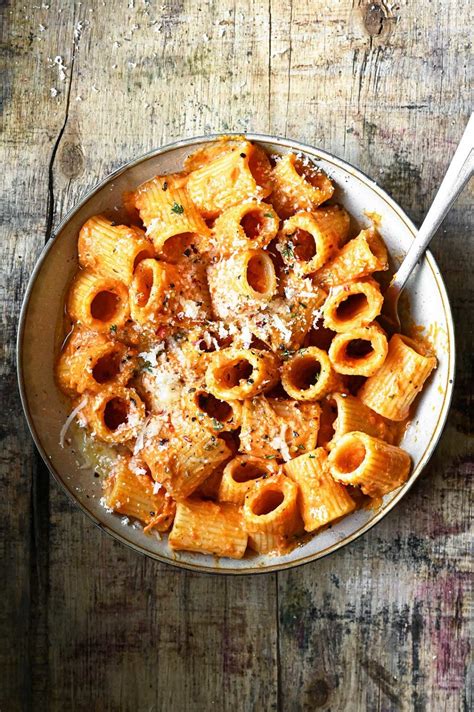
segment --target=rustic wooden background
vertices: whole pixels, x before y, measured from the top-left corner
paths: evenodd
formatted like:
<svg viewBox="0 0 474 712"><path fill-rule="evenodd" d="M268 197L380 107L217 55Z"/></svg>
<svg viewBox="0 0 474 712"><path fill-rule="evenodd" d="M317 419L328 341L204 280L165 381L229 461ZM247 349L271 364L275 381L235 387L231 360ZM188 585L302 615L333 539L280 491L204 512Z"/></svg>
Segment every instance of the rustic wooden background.
<svg viewBox="0 0 474 712"><path fill-rule="evenodd" d="M457 325L458 368L454 401L447 429L426 472L401 505L363 539L321 562L277 575L237 578L190 574L143 558L99 532L57 487L34 451L19 405L14 362L17 316L29 275L46 239L63 214L100 179L130 159L170 140L214 131L249 130L289 136L326 148L369 172L419 222L426 210L469 116L471 4L452 0L359 1L257 0L196 2L189 0L3 1L4 135L2 145L2 311L6 350L2 365L2 464L0 510L1 553L0 710L182 711L283 711L468 710L469 492L469 393L473 294L468 292L468 252L472 258L472 194L464 193L432 246L446 279Z"/></svg>

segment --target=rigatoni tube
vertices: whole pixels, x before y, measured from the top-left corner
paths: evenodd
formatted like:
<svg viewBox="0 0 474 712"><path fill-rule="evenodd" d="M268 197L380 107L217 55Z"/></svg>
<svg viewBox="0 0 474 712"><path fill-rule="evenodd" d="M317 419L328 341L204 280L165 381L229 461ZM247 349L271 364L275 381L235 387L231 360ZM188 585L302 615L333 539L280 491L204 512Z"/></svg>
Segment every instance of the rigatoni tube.
<svg viewBox="0 0 474 712"><path fill-rule="evenodd" d="M337 373L348 375L371 376L381 368L387 356L388 346L385 334L375 321L372 325L350 329L352 330L336 335L332 341L328 354L333 367Z"/></svg>
<svg viewBox="0 0 474 712"><path fill-rule="evenodd" d="M170 527L176 511L176 505L163 488L156 490L155 484L145 470L143 474L137 474L130 469L128 457L118 460L105 484L105 502L109 508L125 516L138 519L146 525L145 532L154 529L161 532L167 531Z"/></svg>
<svg viewBox="0 0 474 712"><path fill-rule="evenodd" d="M168 540L169 546L176 550L186 550L238 559L242 558L246 550L248 537L244 527L240 508L231 503L217 503L190 499L177 503L175 519Z"/></svg>
<svg viewBox="0 0 474 712"><path fill-rule="evenodd" d="M332 231L326 231L322 230L315 214L302 210L286 220L279 235L277 248L287 266L294 269L302 275L308 275L313 273L321 267L338 247L338 243Z"/></svg>
<svg viewBox="0 0 474 712"><path fill-rule="evenodd" d="M342 483L360 487L363 493L373 497L379 497L397 488L407 479L411 464L410 456L401 448L394 446L360 431L348 433L338 440L329 455L328 462L330 472L334 478Z"/></svg>
<svg viewBox="0 0 474 712"><path fill-rule="evenodd" d="M349 282L331 289L322 309L325 328L341 333L370 324L381 312L383 301L379 286L374 279L366 279Z"/></svg>
<svg viewBox="0 0 474 712"><path fill-rule="evenodd" d="M375 272L382 271L388 269L388 254L384 243L378 232L373 227L362 231L359 235L345 244L343 248L332 257L314 276L315 282L324 287L331 287L368 276Z"/></svg>
<svg viewBox="0 0 474 712"><path fill-rule="evenodd" d="M435 356L431 354L420 344L402 334L395 334L391 339L388 346L388 353L383 365L377 373L367 380L359 391L358 396L368 407L390 420L399 421L405 420L409 415L410 407L437 363Z"/></svg>
<svg viewBox="0 0 474 712"><path fill-rule="evenodd" d="M309 453L297 457L284 465L285 473L299 486L300 502L300 510L306 531L311 532L333 521L354 511L356 505L344 486L334 480L327 468L327 454L323 448L319 448Z"/></svg>
<svg viewBox="0 0 474 712"><path fill-rule="evenodd" d="M276 164L272 172L273 188L271 200L280 217L285 218L300 210L312 210L327 200L333 195L334 187L330 179L314 164L307 160L301 160L294 153L289 153L276 160Z"/></svg>
<svg viewBox="0 0 474 712"><path fill-rule="evenodd" d="M291 537L300 529L300 520L297 503L298 488L294 482L282 474L277 474L265 479L257 480L246 495L243 510L245 526L249 534L249 545L255 550L261 553L283 551L291 542Z"/></svg>
<svg viewBox="0 0 474 712"><path fill-rule="evenodd" d="M272 352L254 349L242 349L230 347L211 354L209 358L209 364L206 371L206 383L208 391L221 400L245 399L271 389L278 381L279 376L278 367L278 359Z"/></svg>
<svg viewBox="0 0 474 712"><path fill-rule="evenodd" d="M268 476L277 472L279 468L275 461L248 455L239 455L226 464L224 469L222 479L220 485L218 497L220 501L228 501L241 506L244 502L245 496L255 481Z"/></svg>
<svg viewBox="0 0 474 712"><path fill-rule="evenodd" d="M285 362L282 368L282 375L281 379L283 387L288 394L297 400L309 401L318 400L337 387L339 379L333 368L326 352L316 347L308 347L299 350Z"/></svg>
<svg viewBox="0 0 474 712"><path fill-rule="evenodd" d="M123 225L115 225L102 215L91 217L80 230L78 241L78 254L81 267L114 279L118 279L126 284L130 283L135 269L142 259L153 257L154 253L153 243L145 237L145 233L137 227L130 227Z"/></svg>
<svg viewBox="0 0 474 712"><path fill-rule="evenodd" d="M212 232L212 237L210 243L210 250L222 256L230 256L241 250L264 248L276 236L279 225L279 218L271 205L254 200L229 208L216 219Z"/></svg>

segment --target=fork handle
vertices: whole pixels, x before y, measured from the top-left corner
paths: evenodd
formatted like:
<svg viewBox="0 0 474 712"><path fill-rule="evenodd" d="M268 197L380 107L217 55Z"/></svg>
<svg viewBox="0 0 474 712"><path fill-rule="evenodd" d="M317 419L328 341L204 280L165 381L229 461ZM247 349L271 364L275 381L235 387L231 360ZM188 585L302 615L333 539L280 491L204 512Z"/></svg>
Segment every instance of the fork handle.
<svg viewBox="0 0 474 712"><path fill-rule="evenodd" d="M443 180L413 243L407 253L400 267L392 280L389 289L392 293L400 293L404 287L411 273L424 253L452 205L466 184L472 176L474 171L474 113L470 118Z"/></svg>

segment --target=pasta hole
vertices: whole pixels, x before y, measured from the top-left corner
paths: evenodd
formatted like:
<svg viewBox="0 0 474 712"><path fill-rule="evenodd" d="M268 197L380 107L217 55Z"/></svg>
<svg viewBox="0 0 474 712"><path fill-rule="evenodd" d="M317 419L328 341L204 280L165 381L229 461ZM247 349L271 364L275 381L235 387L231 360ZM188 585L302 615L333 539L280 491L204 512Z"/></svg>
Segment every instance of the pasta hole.
<svg viewBox="0 0 474 712"><path fill-rule="evenodd" d="M243 483L257 479L268 474L264 468L254 463L244 461L232 470L232 479L238 483Z"/></svg>
<svg viewBox="0 0 474 712"><path fill-rule="evenodd" d="M291 371L291 380L295 388L303 391L307 390L317 384L321 371L321 365L318 361L311 357L302 357L294 361Z"/></svg>
<svg viewBox="0 0 474 712"><path fill-rule="evenodd" d="M366 456L366 449L362 442L356 440L352 438L349 442L338 448L335 458L335 465L341 473L346 474L353 472L362 464Z"/></svg>
<svg viewBox="0 0 474 712"><path fill-rule="evenodd" d="M105 290L97 293L93 299L90 306L90 311L92 318L103 322L107 322L113 319L119 308L120 304L120 297L115 293L109 290Z"/></svg>
<svg viewBox="0 0 474 712"><path fill-rule="evenodd" d="M198 393L196 399L197 405L199 409L210 417L215 419L220 422L227 422L231 417L233 411L231 405L214 397L212 394L203 391Z"/></svg>
<svg viewBox="0 0 474 712"><path fill-rule="evenodd" d="M297 259L304 261L310 261L315 256L317 251L314 236L306 230L296 229L291 238L294 247L293 250Z"/></svg>
<svg viewBox="0 0 474 712"><path fill-rule="evenodd" d="M161 249L161 251L165 259L171 262L175 262L183 256L184 251L191 247L196 236L193 233L185 232L170 237L165 241Z"/></svg>
<svg viewBox="0 0 474 712"><path fill-rule="evenodd" d="M97 383L102 384L110 381L117 376L120 371L121 359L120 354L114 350L113 352L106 354L98 359L92 369L92 376Z"/></svg>
<svg viewBox="0 0 474 712"><path fill-rule="evenodd" d="M111 432L116 430L128 420L128 403L124 399L116 397L109 400L104 409L104 422L106 426Z"/></svg>
<svg viewBox="0 0 474 712"><path fill-rule="evenodd" d="M141 250L136 256L133 265L133 271L136 271L135 270L139 264L139 263L145 259L150 258L151 255L150 251L145 250Z"/></svg>
<svg viewBox="0 0 474 712"><path fill-rule="evenodd" d="M253 371L253 366L246 360L243 359L233 364L227 364L218 371L216 375L217 379L222 386L226 388L233 388L238 386L240 382L249 379Z"/></svg>
<svg viewBox="0 0 474 712"><path fill-rule="evenodd" d="M253 239L257 238L260 234L264 221L264 219L261 213L257 211L251 211L242 217L240 224L244 230L245 234L248 239Z"/></svg>
<svg viewBox="0 0 474 712"><path fill-rule="evenodd" d="M366 295L362 293L350 295L339 304L336 310L336 316L341 321L348 321L355 318L364 312L368 307L368 301Z"/></svg>
<svg viewBox="0 0 474 712"><path fill-rule="evenodd" d="M373 352L373 348L371 342L367 340L361 339L354 339L347 344L346 349L346 356L350 359L357 360L365 358Z"/></svg>
<svg viewBox="0 0 474 712"><path fill-rule="evenodd" d="M269 270L273 268L265 259L263 255L255 255L248 260L246 276L248 283L253 290L259 294L263 294L269 290Z"/></svg>
<svg viewBox="0 0 474 712"><path fill-rule="evenodd" d="M252 508L254 515L260 516L268 514L277 509L281 505L284 500L284 495L281 490L271 489L266 489L254 502Z"/></svg>
<svg viewBox="0 0 474 712"><path fill-rule="evenodd" d="M136 300L139 307L144 307L148 303L153 286L154 278L153 270L149 267L142 264L140 268L137 272L134 277L136 288Z"/></svg>

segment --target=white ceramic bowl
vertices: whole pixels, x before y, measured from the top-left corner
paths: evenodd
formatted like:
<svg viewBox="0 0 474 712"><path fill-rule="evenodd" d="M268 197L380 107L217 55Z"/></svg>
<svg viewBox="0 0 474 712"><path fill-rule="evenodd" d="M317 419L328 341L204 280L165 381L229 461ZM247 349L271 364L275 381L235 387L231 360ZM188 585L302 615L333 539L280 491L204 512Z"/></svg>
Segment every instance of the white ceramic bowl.
<svg viewBox="0 0 474 712"><path fill-rule="evenodd" d="M445 424L453 388L455 346L451 312L444 284L434 259L429 252L407 287L413 321L424 327L435 346L439 363L418 401L415 419L408 429L401 445L411 454L414 465L410 478L401 488L387 495L378 509L360 510L314 537L307 543L282 556L252 556L239 561L183 552L174 554L167 546L166 538L159 540L121 522L120 516L107 513L98 501L102 495L100 483L81 456L70 447L60 448L59 433L72 406L55 385L53 369L60 336L64 298L68 283L77 266L77 235L82 224L93 214L118 209L114 214L119 218L123 193L156 175L180 170L187 154L219 136L207 136L177 142L154 151L121 168L97 186L68 214L44 249L28 285L21 314L18 338L18 369L21 397L32 436L44 460L57 481L77 504L104 530L122 542L151 557L189 569L218 573L256 573L287 568L314 560L335 551L364 533L398 503L419 475L431 456ZM271 152L282 153L290 150L304 153L319 165L337 184L336 197L362 227L369 224L365 210L381 215L380 231L389 249L395 269L416 234L416 228L399 206L374 182L349 164L323 151L286 139L248 133L249 139L260 143Z"/></svg>

